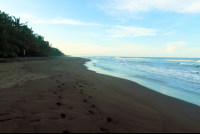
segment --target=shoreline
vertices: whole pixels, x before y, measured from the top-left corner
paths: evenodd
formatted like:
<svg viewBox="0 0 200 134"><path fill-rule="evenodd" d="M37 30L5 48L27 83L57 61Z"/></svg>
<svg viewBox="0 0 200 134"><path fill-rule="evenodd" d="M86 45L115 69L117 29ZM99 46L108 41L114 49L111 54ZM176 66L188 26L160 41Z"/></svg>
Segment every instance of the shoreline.
<svg viewBox="0 0 200 134"><path fill-rule="evenodd" d="M200 101L198 101L200 96L200 94L199 92L195 92L177 87L175 89L175 87L168 84L169 85L164 85L165 83L164 84L156 81L151 81L147 79L143 78L139 78L122 74L123 73L113 72L109 70L110 69L104 70L104 68L99 67L93 64L97 63L96 62L96 60L92 60L90 61L85 63L84 66L86 66L88 70L93 71L99 74L102 74L110 76L127 80L134 82L151 90L155 91L164 95L178 99L195 105L200 106ZM191 97L188 97L189 96Z"/></svg>
<svg viewBox="0 0 200 134"><path fill-rule="evenodd" d="M0 99L0 105L2 108L0 112L0 132L56 132L60 133L65 131L70 133L81 132L91 132L95 133L114 132L162 132L200 132L200 107L178 99L167 96L147 88L134 82L127 80L106 75L96 73L87 69L83 64L88 60L83 58L73 57L60 57L56 58L50 57L51 58L36 60L29 60L24 62L0 63L1 76ZM12 82L16 80L13 84Z"/></svg>

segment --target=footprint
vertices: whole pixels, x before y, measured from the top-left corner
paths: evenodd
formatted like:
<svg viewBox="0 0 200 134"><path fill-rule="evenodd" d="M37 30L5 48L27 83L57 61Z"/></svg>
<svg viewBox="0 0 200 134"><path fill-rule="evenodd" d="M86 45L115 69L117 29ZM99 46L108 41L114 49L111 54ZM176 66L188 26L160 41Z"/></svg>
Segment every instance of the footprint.
<svg viewBox="0 0 200 134"><path fill-rule="evenodd" d="M91 110L88 111L88 112L94 115L96 114Z"/></svg>
<svg viewBox="0 0 200 134"><path fill-rule="evenodd" d="M70 106L69 105L69 109L74 109L74 107Z"/></svg>
<svg viewBox="0 0 200 134"><path fill-rule="evenodd" d="M62 97L60 96L57 97L60 99L62 99Z"/></svg>
<svg viewBox="0 0 200 134"><path fill-rule="evenodd" d="M15 117L15 119L25 119L27 117Z"/></svg>
<svg viewBox="0 0 200 134"><path fill-rule="evenodd" d="M5 120L0 120L0 122L8 121L12 119L3 119Z"/></svg>
<svg viewBox="0 0 200 134"><path fill-rule="evenodd" d="M109 133L109 132L106 128L102 127L100 129L105 132Z"/></svg>
<svg viewBox="0 0 200 134"><path fill-rule="evenodd" d="M92 107L93 108L95 108L97 106L93 104Z"/></svg>
<svg viewBox="0 0 200 134"><path fill-rule="evenodd" d="M61 118L65 119L65 114L62 113L61 116Z"/></svg>
<svg viewBox="0 0 200 134"><path fill-rule="evenodd" d="M59 103L55 103L59 106L63 105L62 104L58 102Z"/></svg>
<svg viewBox="0 0 200 134"><path fill-rule="evenodd" d="M1 114L0 115L0 116L9 115L9 113L3 113Z"/></svg>
<svg viewBox="0 0 200 134"><path fill-rule="evenodd" d="M38 119L36 120L32 120L28 122L38 122L42 120Z"/></svg>
<svg viewBox="0 0 200 134"><path fill-rule="evenodd" d="M52 93L56 94L58 93L54 92Z"/></svg>
<svg viewBox="0 0 200 134"><path fill-rule="evenodd" d="M112 122L113 120L113 118L109 117L107 117L107 122Z"/></svg>
<svg viewBox="0 0 200 134"><path fill-rule="evenodd" d="M82 100L86 103L88 102L86 99Z"/></svg>

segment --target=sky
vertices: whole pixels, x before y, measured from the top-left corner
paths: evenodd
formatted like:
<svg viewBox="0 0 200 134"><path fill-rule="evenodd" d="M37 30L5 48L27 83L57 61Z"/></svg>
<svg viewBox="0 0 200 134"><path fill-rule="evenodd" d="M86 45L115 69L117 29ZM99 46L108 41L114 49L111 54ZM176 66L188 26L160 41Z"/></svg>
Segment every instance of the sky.
<svg viewBox="0 0 200 134"><path fill-rule="evenodd" d="M0 10L5 12L12 16L20 17L21 23L24 23L28 21L28 27L33 29L34 33L44 36L45 40L49 41L52 46L57 48L67 55L78 56L114 56L137 57L189 57L200 58L200 0L0 0Z"/></svg>

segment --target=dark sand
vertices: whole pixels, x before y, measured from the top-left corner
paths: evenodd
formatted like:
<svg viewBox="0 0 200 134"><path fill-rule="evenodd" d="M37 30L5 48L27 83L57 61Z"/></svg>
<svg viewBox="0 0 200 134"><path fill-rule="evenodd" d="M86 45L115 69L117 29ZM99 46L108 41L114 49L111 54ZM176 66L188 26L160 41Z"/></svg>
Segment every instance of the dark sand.
<svg viewBox="0 0 200 134"><path fill-rule="evenodd" d="M64 57L56 57L52 58L33 58L9 60L0 60L0 133L21 133L25 132L32 133L50 133L54 132L59 133L67 132L71 133L82 132L103 133L112 132L116 133L121 132L129 133L142 132L196 132L200 132L200 107L174 98L163 95L130 81L95 73L86 69L83 65L87 60L82 58Z"/></svg>

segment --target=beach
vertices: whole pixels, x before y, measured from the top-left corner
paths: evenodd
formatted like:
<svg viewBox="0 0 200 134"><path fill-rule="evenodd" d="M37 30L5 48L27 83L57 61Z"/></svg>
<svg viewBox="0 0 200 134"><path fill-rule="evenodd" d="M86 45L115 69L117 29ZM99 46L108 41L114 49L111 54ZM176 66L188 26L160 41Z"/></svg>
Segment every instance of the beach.
<svg viewBox="0 0 200 134"><path fill-rule="evenodd" d="M189 133L200 132L200 107L196 105L174 98L159 93L131 81L102 74L98 74L93 71L89 71L83 64L89 59L74 57L67 57L63 56L61 57L14 59L1 59L0 61L0 133L87 133L118 133L122 132L127 133L154 133L152 132L161 133Z"/></svg>

